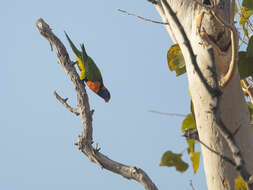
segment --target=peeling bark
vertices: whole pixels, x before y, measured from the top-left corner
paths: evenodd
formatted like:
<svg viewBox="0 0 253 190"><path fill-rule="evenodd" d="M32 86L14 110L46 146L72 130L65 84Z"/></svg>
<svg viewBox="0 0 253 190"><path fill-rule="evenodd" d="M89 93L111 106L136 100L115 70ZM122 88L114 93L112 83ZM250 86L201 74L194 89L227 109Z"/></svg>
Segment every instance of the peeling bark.
<svg viewBox="0 0 253 190"><path fill-rule="evenodd" d="M220 79L228 70L231 59L232 50L231 45L230 30L220 23L215 18L212 14L207 12L203 18L201 26L201 30L205 30L212 43L208 43L202 38L197 30L198 20L199 15L205 8L194 0L165 0L170 6L176 14L179 21L183 27L190 42L194 53L196 57L199 68L210 86L214 88L217 81L213 78L212 64L212 60L208 51L210 46L215 50L214 43L224 54L220 56L219 51L214 51L214 56L218 79ZM201 141L214 150L237 162L235 152L237 150L232 150L228 140L221 131L220 124L216 119L215 112L212 111L212 106L217 104L217 100L213 98L196 71L191 59L189 52L185 45L185 42L174 20L166 10L162 0L157 0L155 5L164 22L170 22L170 27L165 26L173 41L178 43L181 49L185 59L189 85L190 90L193 103L199 137ZM248 108L240 84L240 79L237 68L236 68L231 79L228 83L222 90L222 95L220 99L219 112L219 116L231 134L240 127L239 131L233 138L239 148L238 152L240 152L245 161L244 166L247 171L247 178L250 189L253 189L249 179L249 173L253 174L253 132L250 126L250 120ZM234 180L239 174L244 175L242 171L238 172L234 167L223 159L218 155L212 152L205 147L201 146L208 189L213 190L234 189ZM214 0L215 12L224 20L230 24L233 19L233 14L234 5L232 0ZM234 43L238 44L238 40Z"/></svg>

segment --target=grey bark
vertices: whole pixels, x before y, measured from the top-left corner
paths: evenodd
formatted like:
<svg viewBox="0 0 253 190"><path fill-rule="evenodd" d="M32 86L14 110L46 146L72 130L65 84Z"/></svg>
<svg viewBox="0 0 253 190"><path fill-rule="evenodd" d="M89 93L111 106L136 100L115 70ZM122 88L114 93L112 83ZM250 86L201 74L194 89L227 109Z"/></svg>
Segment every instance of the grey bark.
<svg viewBox="0 0 253 190"><path fill-rule="evenodd" d="M61 65L72 82L74 88L77 94L78 104L78 108L74 109L70 107L67 103L67 99L62 99L56 92L55 94L56 98L71 112L75 114L80 116L82 123L82 133L79 137L77 145L80 150L93 162L97 164L100 167L106 169L110 171L118 174L128 179L132 179L138 182L147 190L157 190L156 186L149 177L142 169L132 166L128 166L117 162L110 159L98 151L101 149L93 148L92 124L92 120L93 110L90 109L88 98L85 88L84 84L79 80L79 76L76 71L76 70L71 61L65 47L58 38L54 35L49 26L43 19L39 19L36 23L37 27L42 35L46 38L56 51L58 59L58 63Z"/></svg>

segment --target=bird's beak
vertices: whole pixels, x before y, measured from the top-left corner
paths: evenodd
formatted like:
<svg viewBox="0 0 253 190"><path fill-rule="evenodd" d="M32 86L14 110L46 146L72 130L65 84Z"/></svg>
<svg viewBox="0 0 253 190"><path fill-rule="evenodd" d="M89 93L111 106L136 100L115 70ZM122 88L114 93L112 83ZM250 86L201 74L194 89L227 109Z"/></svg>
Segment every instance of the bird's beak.
<svg viewBox="0 0 253 190"><path fill-rule="evenodd" d="M110 99L108 98L104 98L105 102L107 102L108 103Z"/></svg>

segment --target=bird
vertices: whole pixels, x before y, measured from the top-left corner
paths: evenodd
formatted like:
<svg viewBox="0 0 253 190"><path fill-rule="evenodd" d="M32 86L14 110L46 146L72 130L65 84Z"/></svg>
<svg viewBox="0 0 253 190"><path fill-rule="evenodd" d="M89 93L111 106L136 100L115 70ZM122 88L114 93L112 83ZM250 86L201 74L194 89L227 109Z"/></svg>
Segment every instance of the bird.
<svg viewBox="0 0 253 190"><path fill-rule="evenodd" d="M85 49L84 44L81 44L81 50L83 51L78 50L65 31L64 32L72 50L77 60L75 63L76 63L80 71L80 80L85 82L88 87L95 93L99 96L104 99L105 102L109 102L109 101L111 97L110 93L108 90L104 85L102 75L99 69L95 63L90 56L88 56Z"/></svg>

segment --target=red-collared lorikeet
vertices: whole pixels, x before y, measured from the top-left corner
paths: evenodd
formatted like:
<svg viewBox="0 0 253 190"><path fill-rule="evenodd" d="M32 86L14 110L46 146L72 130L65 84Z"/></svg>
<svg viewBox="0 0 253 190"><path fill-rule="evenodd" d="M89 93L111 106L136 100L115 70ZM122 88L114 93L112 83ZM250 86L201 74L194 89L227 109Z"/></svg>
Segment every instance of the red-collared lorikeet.
<svg viewBox="0 0 253 190"><path fill-rule="evenodd" d="M81 81L85 81L88 87L94 92L105 100L105 102L108 102L110 99L110 93L104 85L101 73L99 69L92 59L87 54L85 48L83 44L81 46L82 51L80 51L78 50L70 39L66 32L65 33L65 34L70 45L77 59L77 64L80 71L80 79Z"/></svg>

